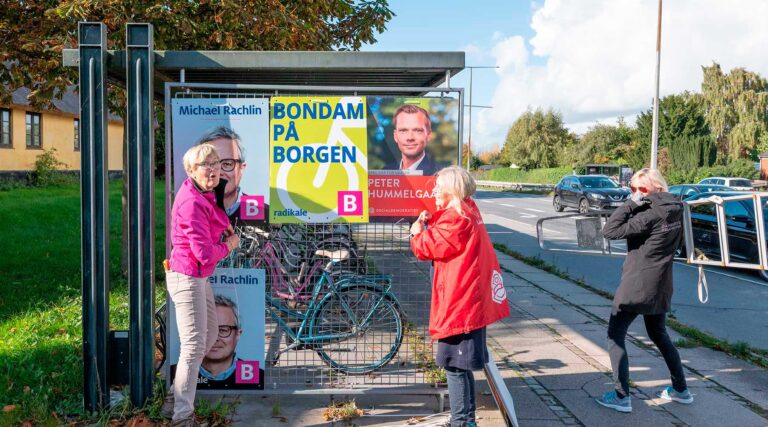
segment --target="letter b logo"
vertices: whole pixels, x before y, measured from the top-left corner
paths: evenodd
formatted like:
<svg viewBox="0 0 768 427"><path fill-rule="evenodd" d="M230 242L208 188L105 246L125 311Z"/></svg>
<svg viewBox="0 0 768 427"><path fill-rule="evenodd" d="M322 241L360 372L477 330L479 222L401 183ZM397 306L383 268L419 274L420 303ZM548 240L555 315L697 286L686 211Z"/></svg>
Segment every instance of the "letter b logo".
<svg viewBox="0 0 768 427"><path fill-rule="evenodd" d="M236 384L258 384L260 381L259 361L246 361L238 360L236 363L236 375L235 380Z"/></svg>
<svg viewBox="0 0 768 427"><path fill-rule="evenodd" d="M240 203L240 219L247 220L262 220L265 218L264 205L264 196L254 196L242 195Z"/></svg>
<svg viewBox="0 0 768 427"><path fill-rule="evenodd" d="M338 191L338 214L341 216L347 216L362 215L363 211L363 195L362 191Z"/></svg>

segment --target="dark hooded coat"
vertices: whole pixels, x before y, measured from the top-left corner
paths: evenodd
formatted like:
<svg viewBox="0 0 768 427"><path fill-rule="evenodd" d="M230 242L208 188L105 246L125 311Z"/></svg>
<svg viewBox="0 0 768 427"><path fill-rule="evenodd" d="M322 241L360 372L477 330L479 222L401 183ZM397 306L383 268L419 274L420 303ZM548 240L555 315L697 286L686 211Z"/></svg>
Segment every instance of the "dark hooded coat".
<svg viewBox="0 0 768 427"><path fill-rule="evenodd" d="M641 314L661 314L670 311L673 288L673 260L676 249L680 246L682 234L683 205L673 194L664 192L650 194L638 202L629 201L615 211L609 218L603 229L604 238L612 240L626 239L628 252L624 264L620 285L613 300L613 312L624 311Z"/></svg>

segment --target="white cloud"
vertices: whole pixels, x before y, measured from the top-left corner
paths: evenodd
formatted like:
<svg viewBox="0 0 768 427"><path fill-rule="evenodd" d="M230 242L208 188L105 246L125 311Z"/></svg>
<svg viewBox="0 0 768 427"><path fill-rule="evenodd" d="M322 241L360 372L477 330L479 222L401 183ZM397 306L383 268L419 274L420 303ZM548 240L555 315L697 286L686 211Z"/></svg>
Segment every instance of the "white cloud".
<svg viewBox="0 0 768 427"><path fill-rule="evenodd" d="M613 123L618 116L632 116L650 107L653 95L656 33L657 2L645 0L582 0L578 1L546 0L534 13L530 25L535 35L527 41L520 35L506 36L494 34L495 45L491 51L496 64L499 79L492 101L493 109L478 112L476 139L490 145L501 142L509 126L527 108L553 108L562 112L565 122L575 130L585 130L598 119L603 123ZM660 87L661 95L700 89L702 75L701 66L717 62L727 71L734 67L744 67L768 77L768 55L764 55L768 40L768 26L764 23L768 12L768 2L761 0L677 0L664 3Z"/></svg>

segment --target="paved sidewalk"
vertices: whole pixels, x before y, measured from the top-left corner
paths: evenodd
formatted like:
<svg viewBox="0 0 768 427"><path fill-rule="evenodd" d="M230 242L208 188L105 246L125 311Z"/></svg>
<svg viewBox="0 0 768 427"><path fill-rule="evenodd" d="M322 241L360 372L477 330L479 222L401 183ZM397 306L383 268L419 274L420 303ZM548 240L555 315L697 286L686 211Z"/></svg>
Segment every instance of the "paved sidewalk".
<svg viewBox="0 0 768 427"><path fill-rule="evenodd" d="M631 367L633 413L623 414L601 407L593 399L611 388L610 365L606 349L606 321L610 312L610 301L586 289L498 253L504 272L504 281L510 296L512 312L510 317L488 328L489 344L514 400L520 426L560 426L564 425L617 426L768 426L768 371L721 353L702 348L679 348L685 366L688 382L695 399L692 405L664 402L653 397L656 390L669 384L668 373L663 360L645 335L641 319L632 325L627 343ZM255 396L227 397L238 402L233 426L297 426L330 425L322 420L322 410L329 405L329 396ZM433 414L437 408L437 400L434 396L364 395L355 396L358 405L367 414L352 421L354 425L404 425L411 417ZM483 427L503 425L482 373L478 373L478 425ZM672 340L681 338L671 330ZM428 425L426 421L414 425Z"/></svg>

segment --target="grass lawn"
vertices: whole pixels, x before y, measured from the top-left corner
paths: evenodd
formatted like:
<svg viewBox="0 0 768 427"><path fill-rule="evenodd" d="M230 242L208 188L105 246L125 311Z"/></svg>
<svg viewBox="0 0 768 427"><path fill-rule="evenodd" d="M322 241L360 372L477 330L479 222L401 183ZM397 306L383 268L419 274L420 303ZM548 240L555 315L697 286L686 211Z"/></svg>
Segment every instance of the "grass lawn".
<svg viewBox="0 0 768 427"><path fill-rule="evenodd" d="M4 219L0 232L0 271L4 278L0 295L0 406L5 407L0 414L0 425L14 425L26 420L34 420L42 425L61 425L67 416L82 414L82 341L80 195L79 184L70 184L45 188L23 188L0 192L0 218ZM109 184L110 228L110 329L128 329L128 291L126 281L120 275L120 251L122 228L120 212L122 181L114 181ZM163 278L159 261L164 257L164 185L159 181L156 185L156 252L157 256L156 271L159 279ZM158 286L157 293L164 296L164 289Z"/></svg>

